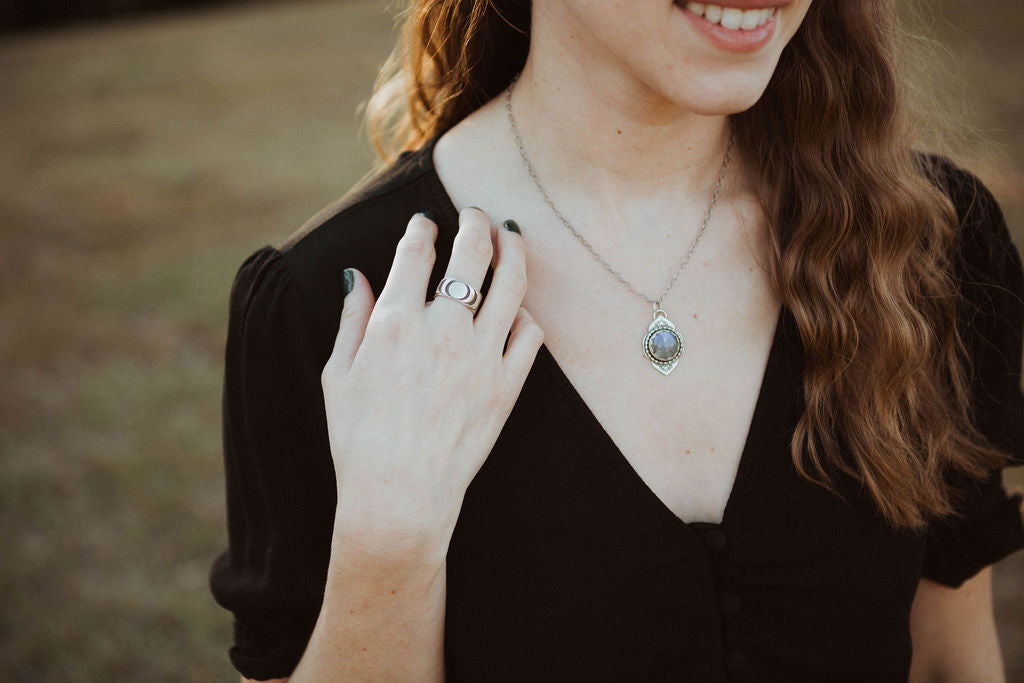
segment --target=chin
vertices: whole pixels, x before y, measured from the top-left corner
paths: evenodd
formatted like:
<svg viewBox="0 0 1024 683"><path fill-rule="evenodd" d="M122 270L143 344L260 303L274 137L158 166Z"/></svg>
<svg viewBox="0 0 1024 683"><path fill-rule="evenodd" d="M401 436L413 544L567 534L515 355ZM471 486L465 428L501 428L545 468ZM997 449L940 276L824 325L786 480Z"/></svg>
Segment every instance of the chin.
<svg viewBox="0 0 1024 683"><path fill-rule="evenodd" d="M697 114L708 116L730 115L746 111L755 105L762 95L767 86L766 82L747 88L725 88L694 101L686 100L678 103L683 107Z"/></svg>
<svg viewBox="0 0 1024 683"><path fill-rule="evenodd" d="M749 68L729 71L714 76L695 79L679 73L679 79L656 78L657 88L665 99L672 102L680 108L700 115L713 116L736 114L747 110L754 106L764 93L770 81L774 64L761 68Z"/></svg>

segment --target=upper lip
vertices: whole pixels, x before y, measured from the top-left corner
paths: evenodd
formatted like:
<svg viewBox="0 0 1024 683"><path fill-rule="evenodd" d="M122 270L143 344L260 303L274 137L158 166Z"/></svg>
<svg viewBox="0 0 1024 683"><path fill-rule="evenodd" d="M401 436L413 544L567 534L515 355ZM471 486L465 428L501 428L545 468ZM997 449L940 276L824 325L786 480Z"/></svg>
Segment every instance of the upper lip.
<svg viewBox="0 0 1024 683"><path fill-rule="evenodd" d="M726 2L705 2L704 5L717 5L726 8L732 8L746 10L762 9L769 8L780 7L788 4L789 0L726 0ZM685 0L677 0L676 4L684 5L688 4Z"/></svg>

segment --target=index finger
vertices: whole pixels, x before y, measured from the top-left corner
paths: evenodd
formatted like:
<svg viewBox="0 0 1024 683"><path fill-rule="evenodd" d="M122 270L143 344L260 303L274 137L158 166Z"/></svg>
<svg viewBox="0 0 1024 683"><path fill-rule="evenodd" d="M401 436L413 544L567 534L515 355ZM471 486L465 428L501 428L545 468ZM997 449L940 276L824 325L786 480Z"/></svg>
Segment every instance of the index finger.
<svg viewBox="0 0 1024 683"><path fill-rule="evenodd" d="M436 257L434 244L437 236L437 225L430 215L421 211L410 218L405 233L397 244L395 256L389 275L377 301L388 307L411 308L422 308L425 304L429 279Z"/></svg>

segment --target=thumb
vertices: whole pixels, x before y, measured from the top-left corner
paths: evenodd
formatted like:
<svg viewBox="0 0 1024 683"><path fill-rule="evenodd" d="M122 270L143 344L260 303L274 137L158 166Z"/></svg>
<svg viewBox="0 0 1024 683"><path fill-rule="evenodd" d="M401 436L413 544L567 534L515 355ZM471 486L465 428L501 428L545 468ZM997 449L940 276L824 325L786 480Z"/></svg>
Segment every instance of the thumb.
<svg viewBox="0 0 1024 683"><path fill-rule="evenodd" d="M354 268L346 268L343 274L343 291L348 290L344 298L338 334L336 338L333 353L334 360L347 369L351 364L362 341L369 318L375 303L375 299L370 284L363 274Z"/></svg>

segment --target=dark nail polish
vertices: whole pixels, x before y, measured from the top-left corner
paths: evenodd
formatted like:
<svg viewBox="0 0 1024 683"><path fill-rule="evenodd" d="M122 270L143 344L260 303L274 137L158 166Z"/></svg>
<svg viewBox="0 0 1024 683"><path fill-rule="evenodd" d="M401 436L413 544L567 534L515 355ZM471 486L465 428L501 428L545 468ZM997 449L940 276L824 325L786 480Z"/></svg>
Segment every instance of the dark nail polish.
<svg viewBox="0 0 1024 683"><path fill-rule="evenodd" d="M432 213L428 211L420 211L419 214L436 223L436 219L433 213Z"/></svg>
<svg viewBox="0 0 1024 683"><path fill-rule="evenodd" d="M513 219L509 219L503 222L503 226L505 229L515 233L522 235L521 230L517 223Z"/></svg>
<svg viewBox="0 0 1024 683"><path fill-rule="evenodd" d="M342 286L343 296L347 296L354 288L355 282L354 272L350 267L343 270L343 278Z"/></svg>

